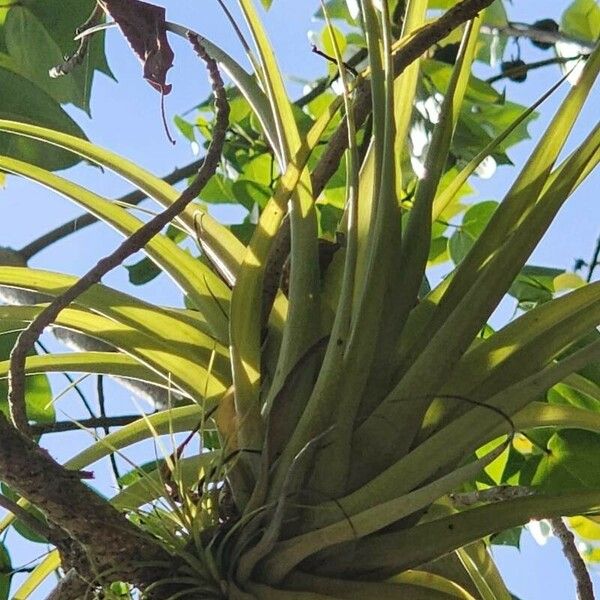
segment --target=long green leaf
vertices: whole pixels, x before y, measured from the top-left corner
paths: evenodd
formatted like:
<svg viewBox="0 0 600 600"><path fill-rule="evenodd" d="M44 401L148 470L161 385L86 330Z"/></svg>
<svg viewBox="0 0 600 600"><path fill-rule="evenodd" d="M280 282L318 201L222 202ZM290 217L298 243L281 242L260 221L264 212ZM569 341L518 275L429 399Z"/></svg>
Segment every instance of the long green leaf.
<svg viewBox="0 0 600 600"><path fill-rule="evenodd" d="M156 264L167 272L202 313L207 320L218 339L223 343L228 343L228 323L226 315L229 309L230 291L223 281L207 266L193 257L164 235L157 235L147 244L145 251ZM20 175L43 185L75 202L114 228L125 236L130 236L143 225L141 221L120 207L78 185L42 169L17 160L0 157L0 168L9 172Z"/></svg>
<svg viewBox="0 0 600 600"><path fill-rule="evenodd" d="M506 448L506 441L483 457L457 469L424 486L406 494L378 504L364 511L348 515L328 526L301 535L282 542L276 545L271 558L265 561L264 572L270 582L278 582L288 574L290 570L306 558L328 547L367 536L427 506L480 473L482 469L498 457Z"/></svg>
<svg viewBox="0 0 600 600"><path fill-rule="evenodd" d="M552 495L540 494L487 505L464 511L457 514L416 526L404 531L379 535L358 542L354 557L355 562L365 573L377 568L393 573L410 569L488 535L526 523L532 519L538 519L600 512L600 491L585 491Z"/></svg>
<svg viewBox="0 0 600 600"><path fill-rule="evenodd" d="M54 372L77 372L110 375L146 381L168 389L169 382L131 357L120 353L112 352L71 352L64 354L52 354L31 356L27 358L25 369L26 375ZM2 361L0 365L0 379L8 377L9 361Z"/></svg>
<svg viewBox="0 0 600 600"><path fill-rule="evenodd" d="M440 576L420 571L411 571L386 582L364 581L358 581L321 577L300 573L292 575L288 580L287 585L292 586L296 589L328 594L333 596L350 600L396 600L400 598L408 598L412 600L449 600L453 599L468 600L475 600L472 596L457 585Z"/></svg>
<svg viewBox="0 0 600 600"><path fill-rule="evenodd" d="M486 228L454 274L448 286L442 286L443 298L442 303L455 306L473 285L482 268L489 259L504 243L507 237L515 228L526 214L536 205L540 194L547 183L551 170L561 151L600 70L600 45L588 59L579 82L571 90L557 112L520 174Z"/></svg>
<svg viewBox="0 0 600 600"><path fill-rule="evenodd" d="M535 373L572 343L592 329L600 320L600 284L596 283L578 289L566 295L541 305L521 316L470 350L456 366L447 382L441 390L442 394L462 396L483 400ZM466 404L439 400L432 403L425 417L420 437L426 436L469 408Z"/></svg>
<svg viewBox="0 0 600 600"><path fill-rule="evenodd" d="M433 398L481 329L561 207L580 181L582 172L588 169L600 159L600 126L598 126L571 156L564 161L548 178L548 186L534 208L523 220L482 272L473 287L464 294L455 310L448 315L448 306L439 305L429 325L416 341L416 346L424 349L417 358L407 358L408 369L395 388L361 428L356 440L357 447L361 447L359 440L383 418L395 422L407 420L412 422L414 434ZM374 438L373 455L385 460L384 452L389 441L385 436ZM421 398L415 403L398 402L397 398Z"/></svg>
<svg viewBox="0 0 600 600"><path fill-rule="evenodd" d="M130 327L161 345L172 354L181 353L183 358L188 355L206 368L216 356L215 366L219 376L228 379L228 353L226 348L201 331L196 322L179 311L172 311L150 304L124 293L102 285L98 283L77 299L76 305L85 307L114 321ZM0 267L0 285L4 285L31 290L53 297L62 293L76 282L76 277L45 271L15 267ZM123 338L117 346L127 350L127 338Z"/></svg>
<svg viewBox="0 0 600 600"><path fill-rule="evenodd" d="M31 597L31 594L42 584L45 579L56 571L61 566L61 559L58 550L53 550L45 557L43 561L39 563L15 592L13 596L13 600L25 600Z"/></svg>
<svg viewBox="0 0 600 600"><path fill-rule="evenodd" d="M475 407L430 437L405 456L361 488L336 503L329 503L329 512L335 513L341 503L347 515L412 489L437 473L449 468L491 439L501 426L503 432L509 428L505 415L510 416L521 410L565 377L600 358L600 341L597 341L550 365L541 371L487 399L484 406ZM315 509L315 513L325 515L326 504Z"/></svg>
<svg viewBox="0 0 600 600"><path fill-rule="evenodd" d="M268 202L261 215L258 226L253 235L239 271L231 302L231 358L237 390L239 414L249 414L258 404L258 386L260 374L260 363L261 317L264 279L268 255L287 210L287 203L297 187L310 156L334 114L337 107L329 107L319 118L308 133L306 139L288 165L284 174L278 183L273 196Z"/></svg>
<svg viewBox="0 0 600 600"><path fill-rule="evenodd" d="M105 318L81 309L66 309L61 312L55 324L94 337L122 350L139 361L144 365L163 377L166 382L170 381L174 389L180 390L186 395L198 400L210 395L222 393L226 389L228 381L220 381L219 376L216 372L208 370L208 364L203 369L200 358L186 343L178 347L174 342L166 343L129 326ZM38 305L34 307L26 306L0 306L0 318L7 314L11 318L19 318L29 322L44 308Z"/></svg>
<svg viewBox="0 0 600 600"><path fill-rule="evenodd" d="M435 221L450 204L470 177L485 158L491 155L508 136L527 120L543 102L551 96L564 82L569 75L565 75L530 106L525 109L510 125L495 138L463 167L444 190L436 196L433 207L432 214L432 219Z"/></svg>
<svg viewBox="0 0 600 600"><path fill-rule="evenodd" d="M166 208L180 196L178 191L158 177L129 160L85 140L54 130L29 124L6 120L0 120L0 131L11 133L39 140L68 150L88 160L111 170L128 181ZM203 240L210 245L213 252L230 271L235 274L243 256L244 247L229 229L221 225L208 214L200 210L197 206L190 205L177 219L191 236L196 236L197 215L202 215Z"/></svg>

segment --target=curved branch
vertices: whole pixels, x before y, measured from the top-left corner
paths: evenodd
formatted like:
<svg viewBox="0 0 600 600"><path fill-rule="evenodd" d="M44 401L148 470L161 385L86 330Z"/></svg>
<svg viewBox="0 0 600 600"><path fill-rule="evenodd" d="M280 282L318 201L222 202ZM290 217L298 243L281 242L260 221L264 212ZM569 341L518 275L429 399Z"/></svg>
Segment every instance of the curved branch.
<svg viewBox="0 0 600 600"><path fill-rule="evenodd" d="M215 95L217 121L206 157L194 180L175 202L132 234L113 252L102 259L70 288L51 302L32 322L21 334L11 352L11 362L9 374L9 394L8 399L11 416L16 427L25 433L29 433L29 426L26 414L24 397L25 387L25 361L28 352L46 327L53 323L62 310L101 279L107 273L144 246L172 220L182 212L186 207L200 192L215 172L219 162L227 128L229 109L223 83L215 61L209 58L200 44L198 36L189 36L196 51L207 61Z"/></svg>
<svg viewBox="0 0 600 600"><path fill-rule="evenodd" d="M66 470L28 436L30 429L26 414L24 392L24 370L26 354L46 326L54 321L63 308L101 279L110 270L143 246L186 207L198 194L217 168L225 138L229 112L224 86L215 61L207 55L197 36L189 35L189 39L198 55L206 63L215 96L216 120L213 136L204 161L191 185L166 209L135 232L112 253L101 260L69 289L50 303L19 337L12 351L9 379L9 405L15 427L11 426L5 417L0 414L0 478L19 492L24 497L44 511L50 522L68 534L77 552L73 557L67 554L66 564L79 570L81 576L96 579L98 573L109 573L112 579L130 582L143 589L152 583L172 575L174 564L171 556L158 542L141 531L121 513L89 487L82 482L80 473ZM175 583L161 588L150 595L160 598L170 597L174 592ZM60 550L63 555L70 550L66 547ZM83 550L85 556L80 556L79 550Z"/></svg>

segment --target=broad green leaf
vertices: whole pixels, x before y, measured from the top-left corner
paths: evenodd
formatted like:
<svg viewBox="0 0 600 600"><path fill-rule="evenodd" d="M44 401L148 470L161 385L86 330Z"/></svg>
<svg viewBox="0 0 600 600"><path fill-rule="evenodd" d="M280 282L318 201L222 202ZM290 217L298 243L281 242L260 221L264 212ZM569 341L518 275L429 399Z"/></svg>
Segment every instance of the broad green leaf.
<svg viewBox="0 0 600 600"><path fill-rule="evenodd" d="M510 295L517 299L520 304L529 304L533 305L545 302L552 299L554 291L554 280L565 272L563 270L545 267L540 267L527 265L521 271L508 291Z"/></svg>
<svg viewBox="0 0 600 600"><path fill-rule="evenodd" d="M600 433L600 416L597 412L567 405L555 405L542 402L533 402L514 415L514 421L517 429L530 430L536 428L556 428L575 431L580 430L596 433ZM550 429L549 439L553 436L552 429Z"/></svg>
<svg viewBox="0 0 600 600"><path fill-rule="evenodd" d="M37 376L27 378L25 386L25 394L28 417L34 421L41 423L46 423L54 421L55 413L52 401L53 397L48 378L44 375L35 375ZM7 360L19 334L19 331L3 333L0 337L0 360ZM8 391L8 383L4 380L0 380L0 409L4 414L8 414L8 407L7 403Z"/></svg>
<svg viewBox="0 0 600 600"><path fill-rule="evenodd" d="M477 58L493 66L501 61L508 40L501 36L490 38L491 37L480 33L481 43L478 50ZM497 0L486 8L482 15L484 24L500 27L507 25L508 18L504 2Z"/></svg>
<svg viewBox="0 0 600 600"><path fill-rule="evenodd" d="M493 545L499 545L512 547L520 549L521 537L523 530L524 529L520 527L516 527L501 532L492 536L489 542Z"/></svg>
<svg viewBox="0 0 600 600"><path fill-rule="evenodd" d="M63 55L70 55L77 47L77 42L73 40L75 30L86 21L94 7L94 0L30 0L27 4L28 9L32 11L44 26L61 50ZM112 73L107 63L104 50L104 33L100 32L92 37L86 59L75 76L87 82L79 86L88 89L88 97L91 92L92 82L96 70L112 77ZM56 16L60 14L60 20Z"/></svg>
<svg viewBox="0 0 600 600"><path fill-rule="evenodd" d="M328 55L333 57L336 53L331 39L331 35L334 35L339 52L343 55L346 48L346 39L343 32L336 27L332 26L331 28L324 28L321 34L321 38L322 50ZM332 68L338 70L332 63Z"/></svg>
<svg viewBox="0 0 600 600"><path fill-rule="evenodd" d="M128 271L130 284L141 285L149 282L159 275L162 271L151 259L146 257L131 265L123 265ZM185 235L181 230L177 229L171 225L167 229L166 235L170 239L177 243L185 239Z"/></svg>
<svg viewBox="0 0 600 600"><path fill-rule="evenodd" d="M11 71L0 68L0 118L5 119L12 119L39 123L44 126L57 129L80 138L85 137L80 127L67 114L54 99L43 90L27 79ZM49 147L39 142L4 134L0 136L0 154L18 158L49 170L65 169L77 163L79 159L70 153L63 150Z"/></svg>
<svg viewBox="0 0 600 600"><path fill-rule="evenodd" d="M458 264L467 253L477 238L486 227L493 213L496 209L498 203L494 201L484 201L474 205L466 211L462 219L462 223L448 241L448 248L450 256L454 263Z"/></svg>
<svg viewBox="0 0 600 600"><path fill-rule="evenodd" d="M66 468L76 470L82 469L107 456L112 452L122 449L140 441L151 438L155 435L169 435L184 431L190 431L195 428L202 419L205 411L213 406L217 398L212 398L205 406L193 405L170 409L149 415L121 428L117 431L111 433L81 452L64 464Z"/></svg>
<svg viewBox="0 0 600 600"><path fill-rule="evenodd" d="M9 600L9 595L12 577L12 567L10 555L4 544L0 544L0 600Z"/></svg>
<svg viewBox="0 0 600 600"><path fill-rule="evenodd" d="M566 33L578 38L595 42L600 35L600 7L595 0L574 0L568 7L563 14L561 20L561 29Z"/></svg>
<svg viewBox="0 0 600 600"><path fill-rule="evenodd" d="M60 104L72 103L81 108L86 109L87 105L83 80L77 81L72 73L59 78L50 78L49 70L64 61L63 53L51 36L39 20L28 8L22 6L11 9L4 25L4 40L9 54L20 66L27 78L41 88Z"/></svg>
<svg viewBox="0 0 600 600"><path fill-rule="evenodd" d="M325 7L330 19L335 20L344 20L349 25L355 25L355 19L351 16L347 5L346 0L329 0L325 3ZM324 19L323 9L320 8L315 12L314 17L320 19Z"/></svg>
<svg viewBox="0 0 600 600"><path fill-rule="evenodd" d="M550 439L547 448L547 452L542 458L531 483L545 492L562 492L572 490L576 491L588 489L600 490L600 433L571 429L567 429L556 432Z"/></svg>

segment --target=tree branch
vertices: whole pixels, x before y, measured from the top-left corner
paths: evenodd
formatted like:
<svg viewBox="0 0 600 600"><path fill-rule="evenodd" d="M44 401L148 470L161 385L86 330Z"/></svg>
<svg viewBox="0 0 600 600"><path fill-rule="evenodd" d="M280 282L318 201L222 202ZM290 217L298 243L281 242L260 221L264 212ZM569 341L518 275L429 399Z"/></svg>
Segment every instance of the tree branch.
<svg viewBox="0 0 600 600"><path fill-rule="evenodd" d="M529 24L512 22L504 26L498 27L483 25L480 30L484 34L518 38L526 38L539 43L554 44L562 42L580 45L581 50L590 54L595 47L595 43L580 39L558 31L550 31L543 29L538 29Z"/></svg>
<svg viewBox="0 0 600 600"><path fill-rule="evenodd" d="M572 57L555 57L540 61L525 64L507 69L507 70L497 75L490 77L484 81L489 84L492 84L503 79L525 74L532 70L556 64L565 64L573 60L576 60L586 55L579 54L579 55Z"/></svg>
<svg viewBox="0 0 600 600"><path fill-rule="evenodd" d="M600 236L596 243L596 245L593 253L592 258L588 266L588 272L586 278L586 282L589 283L591 282L595 270L598 265L600 265Z"/></svg>
<svg viewBox="0 0 600 600"><path fill-rule="evenodd" d="M567 527L562 518L552 518L550 521L553 531L562 544L563 552L569 563L576 582L578 600L594 600L594 595L592 582L589 573L583 560L576 547L574 535Z"/></svg>
<svg viewBox="0 0 600 600"><path fill-rule="evenodd" d="M101 260L64 293L57 297L41 312L21 334L11 352L9 376L9 406L12 420L16 427L26 434L30 431L26 414L24 395L24 372L27 353L46 327L53 323L62 310L88 289L101 280L103 276L145 245L187 206L199 193L216 170L224 143L228 120L229 108L222 80L215 63L203 50L198 38L189 35L196 51L206 57L213 85L215 96L217 122L213 131L213 137L206 156L196 178L175 202L132 234L113 252Z"/></svg>
<svg viewBox="0 0 600 600"><path fill-rule="evenodd" d="M110 574L111 579L130 582L143 589L151 583L168 577L173 571L172 557L159 543L142 532L122 514L81 481L79 473L68 471L25 434L31 432L26 414L24 392L24 370L26 354L46 326L54 321L62 309L97 282L109 271L142 247L196 197L218 166L227 128L229 109L224 87L216 62L207 55L197 36L189 34L189 39L198 55L206 63L215 98L216 123L206 157L193 182L174 203L135 232L111 254L101 260L69 289L50 303L19 337L12 351L9 378L9 407L16 428L11 426L4 416L0 414L0 478L10 485L24 497L44 511L50 522L66 532L73 541L76 550L80 548L86 553L85 561L67 565L76 568L83 578L90 574L92 580L104 573ZM151 595L161 598L168 598L175 592L172 586L163 586ZM85 575L80 572L80 563Z"/></svg>
<svg viewBox="0 0 600 600"><path fill-rule="evenodd" d="M111 416L89 418L76 421L60 421L52 423L37 423L30 426L32 433L36 436L52 433L61 433L71 431L81 431L82 428L87 429L104 428L119 427L127 425L143 417L139 414L135 415Z"/></svg>
<svg viewBox="0 0 600 600"><path fill-rule="evenodd" d="M98 222L99 219L90 213L85 213L46 233L22 248L18 252L26 262L33 256L59 240L94 223ZM175 169L174 171L163 178L165 182L172 185L194 175L202 165L204 159L199 159L183 167ZM135 190L115 200L115 202L135 206L148 197L142 190Z"/></svg>

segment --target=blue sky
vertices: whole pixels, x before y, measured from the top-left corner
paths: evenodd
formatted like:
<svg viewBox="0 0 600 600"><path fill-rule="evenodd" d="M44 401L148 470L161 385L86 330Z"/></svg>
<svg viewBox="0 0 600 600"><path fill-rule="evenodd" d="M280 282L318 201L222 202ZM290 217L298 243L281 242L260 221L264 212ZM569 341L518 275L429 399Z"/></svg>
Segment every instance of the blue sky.
<svg viewBox="0 0 600 600"><path fill-rule="evenodd" d="M107 34L107 54L119 84L103 76L96 77L92 101L92 120L76 109L69 110L93 141L127 157L158 174L164 174L193 160L191 148L180 136L174 148L166 139L160 117L160 97L141 77L141 67L116 29ZM581 187L563 210L532 258L535 264L571 268L575 258L589 258L600 230L600 213L597 191L600 187L600 176L597 171ZM522 600L575 599L574 587L566 561L560 553L556 540L541 548L527 536L522 551L500 548L495 554L511 588ZM4 190L0 191L0 245L18 248L53 227L79 214L79 210L64 200L30 184L10 178ZM311 53L307 30L322 26L311 22L310 17L318 5L317 1L275 0L266 22L284 73L308 79L324 72L323 60ZM83 272L118 244L120 237L102 225L95 225L58 243L36 256L31 265L77 274ZM188 25L217 42L242 60L239 45L215 0L196 1L164 0L169 20ZM175 66L168 74L174 90L165 100L169 116L184 112L209 94L204 72L187 45L180 40L174 40ZM67 175L109 197L116 197L129 190L128 186L112 175L81 164ZM559 18L567 0L514 0L509 13L514 20L530 22L547 17ZM559 77L557 68L547 68L531 74L525 84L506 84L509 97L524 104L531 103ZM479 194L473 199L499 199L510 183L514 171L504 166L491 180L474 182ZM162 277L149 285L133 291L160 303L180 304L179 292ZM573 139L580 139L597 120L600 92L596 88L574 131ZM71 456L81 444L90 441L80 434L74 434L60 444L50 442L53 453L61 459ZM533 139L537 137L564 96L565 87L543 106L543 115L531 127ZM130 291L125 269L121 268L107 276L105 283ZM533 145L527 141L509 153L516 164L523 164ZM15 565L33 557L31 547L18 545ZM118 387L113 402L129 401ZM300 86L290 80L290 87L296 95L300 93ZM547 58L547 54L534 52L534 59ZM595 576L596 588L600 594L600 577Z"/></svg>

